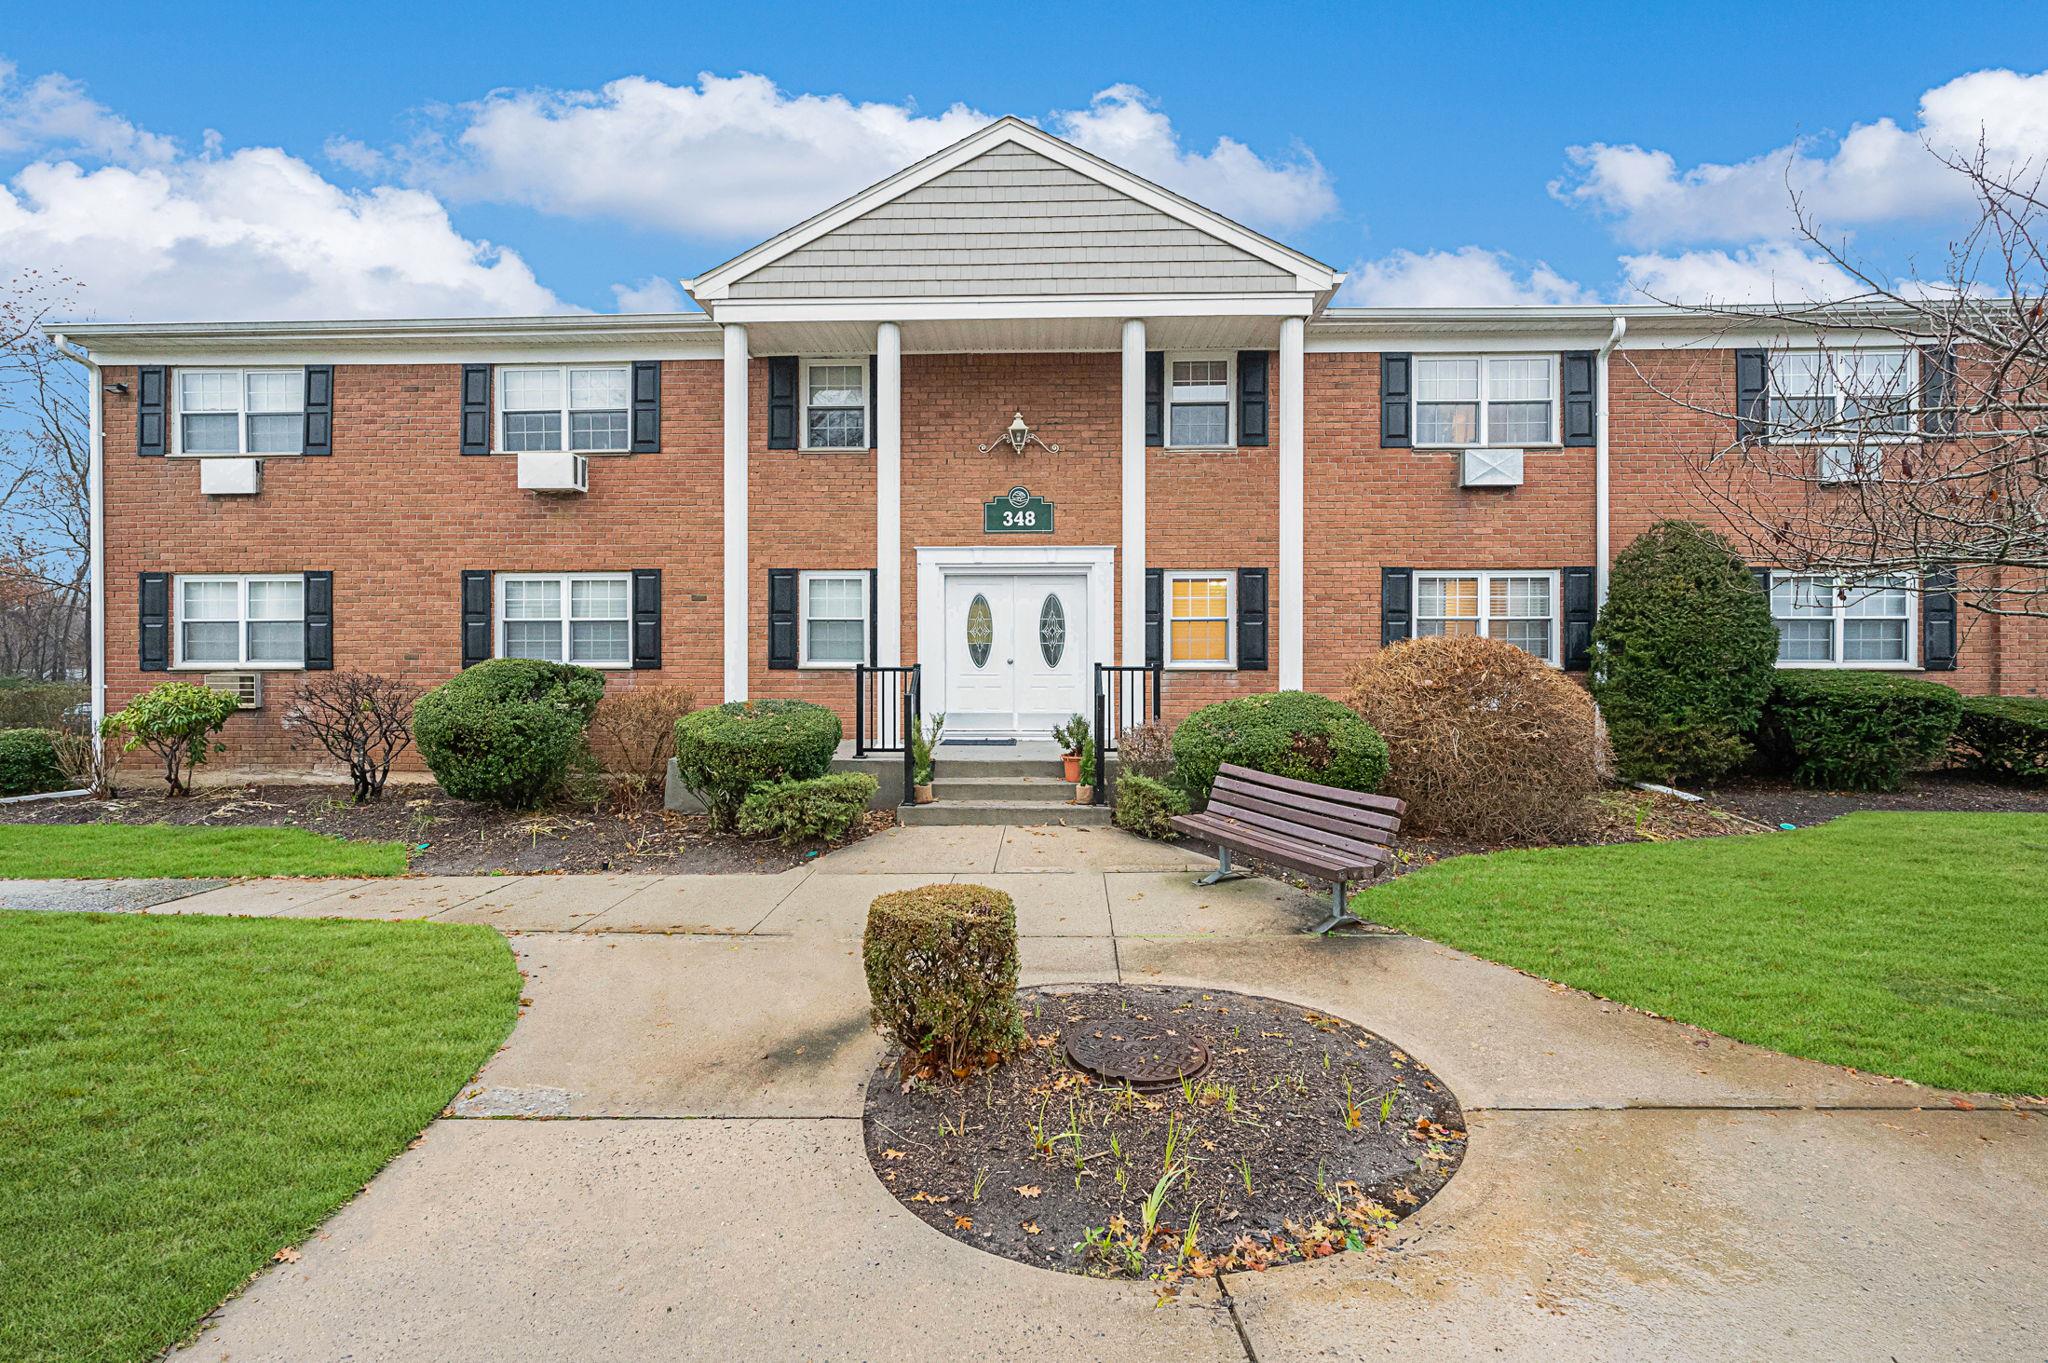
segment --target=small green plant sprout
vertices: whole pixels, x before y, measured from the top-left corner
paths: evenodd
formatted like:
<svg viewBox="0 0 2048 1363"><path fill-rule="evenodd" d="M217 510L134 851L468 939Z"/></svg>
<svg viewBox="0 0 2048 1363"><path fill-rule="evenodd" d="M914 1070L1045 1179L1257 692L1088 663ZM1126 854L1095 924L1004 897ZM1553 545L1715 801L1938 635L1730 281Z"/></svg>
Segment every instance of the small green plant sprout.
<svg viewBox="0 0 2048 1363"><path fill-rule="evenodd" d="M972 1184L970 1195L970 1200L979 1200L989 1172L988 1168L984 1166L978 1170Z"/></svg>
<svg viewBox="0 0 2048 1363"><path fill-rule="evenodd" d="M1240 1157L1238 1164L1238 1171L1247 1197L1256 1197L1248 1159Z"/></svg>
<svg viewBox="0 0 2048 1363"><path fill-rule="evenodd" d="M1052 1149L1052 1141L1048 1136L1045 1118L1050 1101L1050 1094L1042 1102L1035 1118L1030 1122L1029 1131L1035 1153L1049 1155Z"/></svg>
<svg viewBox="0 0 2048 1363"><path fill-rule="evenodd" d="M1185 1101L1191 1106L1197 1105L1197 1092L1191 1077L1183 1076L1180 1081L1180 1088Z"/></svg>
<svg viewBox="0 0 2048 1363"><path fill-rule="evenodd" d="M1199 1205L1190 1209L1188 1222L1181 1241L1178 1253L1177 1264L1184 1265L1196 1255L1199 1224Z"/></svg>
<svg viewBox="0 0 2048 1363"><path fill-rule="evenodd" d="M1174 1172L1178 1162L1177 1157L1188 1139L1188 1128L1179 1124L1175 1114L1169 1113L1167 1130L1165 1138L1162 1165L1163 1174L1170 1175Z"/></svg>
<svg viewBox="0 0 2048 1363"><path fill-rule="evenodd" d="M1111 1132L1109 1136L1109 1151L1113 1160L1121 1164L1123 1159L1118 1133Z"/></svg>
<svg viewBox="0 0 2048 1363"><path fill-rule="evenodd" d="M1389 1089L1382 1097L1379 1107L1379 1122L1383 1126L1387 1123L1393 1106L1394 1090Z"/></svg>
<svg viewBox="0 0 2048 1363"><path fill-rule="evenodd" d="M1159 1219L1173 1182L1180 1172L1179 1168L1167 1168L1141 1205L1142 1236L1140 1242L1141 1248L1149 1247L1157 1231Z"/></svg>
<svg viewBox="0 0 2048 1363"><path fill-rule="evenodd" d="M1343 1123L1347 1130L1356 1131L1362 1128L1363 1113L1353 1097L1351 1080L1347 1077L1344 1082L1345 1097L1341 1107Z"/></svg>

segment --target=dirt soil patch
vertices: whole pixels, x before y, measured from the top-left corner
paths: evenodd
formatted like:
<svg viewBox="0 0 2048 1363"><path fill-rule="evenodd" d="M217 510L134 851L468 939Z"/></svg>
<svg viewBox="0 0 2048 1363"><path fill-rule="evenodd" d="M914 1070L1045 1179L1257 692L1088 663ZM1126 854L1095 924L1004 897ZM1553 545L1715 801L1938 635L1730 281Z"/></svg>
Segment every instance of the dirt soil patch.
<svg viewBox="0 0 2048 1363"><path fill-rule="evenodd" d="M1231 992L1121 985L1066 985L1024 990L1019 995L1032 1045L1020 1056L963 1081L917 1077L903 1083L894 1057L868 1085L864 1130L870 1161L887 1188L927 1225L976 1248L1036 1266L1095 1275L1175 1280L1317 1258L1369 1244L1440 1190L1461 1162L1466 1133L1460 1104L1423 1063L1357 1025L1293 1004ZM1069 1062L1066 1043L1150 1039L1147 1054L1176 1055L1207 1046L1207 1069L1156 1089L1106 1082Z"/></svg>
<svg viewBox="0 0 2048 1363"><path fill-rule="evenodd" d="M2048 813L2048 790L1990 783L1959 772L1934 771L1915 775L1897 792L1832 792L1811 789L1780 780L1734 782L1706 794L1712 803L1774 829L1782 824L1805 826L1823 822L1844 814L1863 811Z"/></svg>
<svg viewBox="0 0 2048 1363"><path fill-rule="evenodd" d="M776 873L893 824L893 814L870 812L841 843L813 841L786 848L772 839L745 839L713 831L707 816L648 809L617 811L563 805L536 811L512 811L453 799L432 785L392 785L381 800L352 805L346 789L329 784L205 788L177 800L154 793L101 801L79 799L0 806L0 820L15 823L58 824L122 823L227 826L287 826L350 839L398 840L408 845L410 874L574 873Z"/></svg>

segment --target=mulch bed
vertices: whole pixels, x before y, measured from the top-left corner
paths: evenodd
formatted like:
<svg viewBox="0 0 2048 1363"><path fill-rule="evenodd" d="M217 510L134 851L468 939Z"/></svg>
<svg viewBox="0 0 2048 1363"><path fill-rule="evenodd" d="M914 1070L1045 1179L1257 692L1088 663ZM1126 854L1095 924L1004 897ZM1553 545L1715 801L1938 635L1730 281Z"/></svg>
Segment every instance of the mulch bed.
<svg viewBox="0 0 2048 1363"><path fill-rule="evenodd" d="M1958 772L1934 771L1914 775L1898 792L1880 793L1818 791L1779 780L1758 780L1729 783L1714 791L1703 791L1710 802L1774 829L1784 823L1802 827L1858 811L1951 812L2015 812L2048 813L2048 789L1995 784Z"/></svg>
<svg viewBox="0 0 2048 1363"><path fill-rule="evenodd" d="M959 1241L1004 1257L1061 1271L1171 1281L1318 1258L1367 1245L1441 1189L1462 1160L1466 1132L1460 1104L1423 1063L1355 1024L1291 1004L1236 993L1148 986L1068 985L1023 990L1019 997L1032 1043L1021 1055L964 1080L928 1075L899 1080L900 1060L886 1065L868 1085L864 1127L868 1157L885 1186L921 1220ZM1146 1090L1104 1081L1069 1063L1064 1043L1071 1034L1084 1041L1149 1036L1155 1055L1200 1041L1209 1047L1209 1068L1183 1082ZM1165 1177L1165 1190L1148 1227L1145 1204Z"/></svg>
<svg viewBox="0 0 2048 1363"><path fill-rule="evenodd" d="M840 843L813 841L785 847L771 839L745 839L713 831L706 816L651 809L597 810L572 805L517 812L453 799L431 784L393 784L380 800L352 805L346 787L306 784L205 788L178 800L150 792L107 801L76 799L0 806L0 822L47 824L123 823L228 826L286 826L349 839L398 840L408 844L412 874L444 874L637 872L642 873L776 873L893 824L893 814L872 812Z"/></svg>

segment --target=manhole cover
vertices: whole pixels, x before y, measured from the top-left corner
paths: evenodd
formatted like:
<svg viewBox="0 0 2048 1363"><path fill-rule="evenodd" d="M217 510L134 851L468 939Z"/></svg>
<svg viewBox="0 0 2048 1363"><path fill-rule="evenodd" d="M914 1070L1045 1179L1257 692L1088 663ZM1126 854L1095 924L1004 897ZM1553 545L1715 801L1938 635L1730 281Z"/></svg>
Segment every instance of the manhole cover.
<svg viewBox="0 0 2048 1363"><path fill-rule="evenodd" d="M1154 1024L1134 1022L1128 1019L1100 1019L1071 1024L1062 1035L1065 1052L1073 1065L1111 1084L1125 1084L1140 1090L1170 1087L1201 1074L1210 1066L1211 1052L1205 1040Z"/></svg>

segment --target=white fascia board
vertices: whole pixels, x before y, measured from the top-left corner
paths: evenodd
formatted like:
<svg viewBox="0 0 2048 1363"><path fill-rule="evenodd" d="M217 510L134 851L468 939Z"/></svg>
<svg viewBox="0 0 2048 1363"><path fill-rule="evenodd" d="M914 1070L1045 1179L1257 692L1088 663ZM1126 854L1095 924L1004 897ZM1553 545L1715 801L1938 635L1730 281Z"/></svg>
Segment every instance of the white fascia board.
<svg viewBox="0 0 2048 1363"><path fill-rule="evenodd" d="M177 360L220 364L348 361L362 363L514 362L552 354L594 359L715 358L721 353L718 329L703 313L651 315L580 315L516 318L401 319L332 322L100 323L51 324L46 330L64 333L102 364L148 363Z"/></svg>
<svg viewBox="0 0 2048 1363"><path fill-rule="evenodd" d="M1311 292L1333 290L1343 276L1330 267L1076 147L1015 117L1006 117L708 271L689 282L688 292L703 307L728 299L730 285L874 209L1008 142L1031 150L1294 275L1298 287Z"/></svg>
<svg viewBox="0 0 2048 1363"><path fill-rule="evenodd" d="M604 364L648 360L719 360L722 354L716 338L683 342L581 347L558 342L514 346L487 345L435 348L288 345L274 348L183 348L109 349L91 348L94 362L108 366L165 364L198 367L231 367L338 363L363 365L514 364Z"/></svg>
<svg viewBox="0 0 2048 1363"><path fill-rule="evenodd" d="M1254 317L1309 317L1316 303L1312 295L1297 293L1268 294L1025 296L966 298L867 298L834 300L763 299L729 300L711 305L718 323L869 322L889 321L1165 317L1241 316Z"/></svg>

